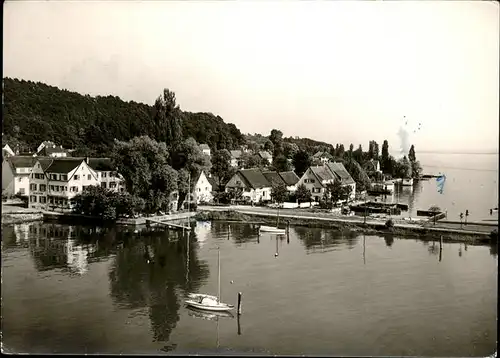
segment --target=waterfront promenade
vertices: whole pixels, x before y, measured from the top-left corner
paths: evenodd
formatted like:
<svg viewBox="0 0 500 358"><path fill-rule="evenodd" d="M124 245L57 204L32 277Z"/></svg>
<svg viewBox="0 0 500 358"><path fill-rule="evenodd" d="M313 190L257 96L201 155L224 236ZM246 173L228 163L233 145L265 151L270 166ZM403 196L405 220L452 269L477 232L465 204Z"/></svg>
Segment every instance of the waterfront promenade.
<svg viewBox="0 0 500 358"><path fill-rule="evenodd" d="M473 223L466 225L461 225L458 223L449 221L441 222L438 221L435 225L427 220L412 221L399 218L392 218L396 228L418 230L428 230L437 232L461 234L466 235L488 235L499 226L497 222ZM284 219L294 219L303 220L312 219L320 221L328 221L342 223L347 223L359 225L364 223L364 218L359 216L349 216L332 213L318 212L313 212L297 209L280 209L280 217ZM233 205L231 206L199 206L198 211L234 211L242 214L269 217L275 217L278 210L264 207L257 207ZM366 217L366 225L374 227L380 227L385 225L387 218L382 218Z"/></svg>

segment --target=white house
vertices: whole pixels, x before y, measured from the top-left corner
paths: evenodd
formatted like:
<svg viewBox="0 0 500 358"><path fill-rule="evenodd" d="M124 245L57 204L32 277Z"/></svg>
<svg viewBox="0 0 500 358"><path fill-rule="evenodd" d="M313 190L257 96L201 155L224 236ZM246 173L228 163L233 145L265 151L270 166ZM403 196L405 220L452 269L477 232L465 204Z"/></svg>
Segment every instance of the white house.
<svg viewBox="0 0 500 358"><path fill-rule="evenodd" d="M48 200L47 195L47 187L48 179L45 174L45 170L53 163L53 159L45 158L37 158L33 167L32 172L30 176L29 183L30 190L29 191L29 208L46 209Z"/></svg>
<svg viewBox="0 0 500 358"><path fill-rule="evenodd" d="M72 204L71 199L88 186L93 185L100 185L97 174L87 163L85 160L77 158L58 158L53 160L51 164L46 168L45 173L47 184L46 183L47 190L43 195L47 196L47 205L49 208L54 206L66 208L70 208ZM30 197L30 206L39 202L39 197Z"/></svg>
<svg viewBox="0 0 500 358"><path fill-rule="evenodd" d="M116 172L115 168L112 166L112 162L110 158L85 158L85 160L90 167L96 172L98 180L103 188L113 191L120 192L125 192L125 184L123 178L120 174Z"/></svg>
<svg viewBox="0 0 500 358"><path fill-rule="evenodd" d="M323 198L326 188L326 184L331 183L335 180L334 174L325 166L310 166L302 176L296 186L303 185L311 192L313 201L319 202Z"/></svg>
<svg viewBox="0 0 500 358"><path fill-rule="evenodd" d="M262 173L259 169L242 169L237 172L228 182L225 187L226 192L240 192L245 200L256 203L262 201L271 201L271 184Z"/></svg>
<svg viewBox="0 0 500 358"><path fill-rule="evenodd" d="M46 145L44 146L43 146L41 150L37 152L35 156L53 157L60 158L64 158L68 156L68 151L66 150L61 146L51 145L52 146Z"/></svg>
<svg viewBox="0 0 500 358"><path fill-rule="evenodd" d="M11 147L7 144L5 144L5 146L3 148L4 153L8 154L8 156L14 156L15 154L15 153Z"/></svg>
<svg viewBox="0 0 500 358"><path fill-rule="evenodd" d="M36 158L29 156L11 156L13 157L4 158L2 164L2 194L14 195L19 194L26 196L30 195L29 194L30 175Z"/></svg>
<svg viewBox="0 0 500 358"><path fill-rule="evenodd" d="M265 151L259 151L259 156L263 159L267 160L268 164L271 165L273 160L272 161L272 156L269 152Z"/></svg>
<svg viewBox="0 0 500 358"><path fill-rule="evenodd" d="M296 191L298 183L300 179L293 171L289 171L287 172L279 172L280 177L282 178L286 185L288 191L292 193Z"/></svg>
<svg viewBox="0 0 500 358"><path fill-rule="evenodd" d="M210 156L211 156L211 152L210 147L206 144L200 144L200 148L203 154Z"/></svg>
<svg viewBox="0 0 500 358"><path fill-rule="evenodd" d="M193 198L198 205L201 202L210 202L213 200L213 196L212 192L213 190L212 185L207 176L206 176L204 171L202 171L195 183L193 194Z"/></svg>

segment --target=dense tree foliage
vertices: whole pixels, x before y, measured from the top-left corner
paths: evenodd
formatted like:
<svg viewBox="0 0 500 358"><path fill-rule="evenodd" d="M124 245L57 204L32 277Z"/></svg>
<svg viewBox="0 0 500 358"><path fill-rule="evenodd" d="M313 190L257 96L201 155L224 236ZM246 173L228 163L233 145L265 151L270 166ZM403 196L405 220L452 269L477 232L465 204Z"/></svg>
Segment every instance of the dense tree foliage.
<svg viewBox="0 0 500 358"><path fill-rule="evenodd" d="M113 158L118 172L123 175L127 191L132 195L143 199L146 203L145 210L150 213L155 213L160 210L169 211L170 195L177 188L178 173L169 164L169 154L167 146L163 143L159 143L146 136L134 138L128 142L116 142Z"/></svg>
<svg viewBox="0 0 500 358"><path fill-rule="evenodd" d="M299 177L303 175L307 169L311 166L312 162L311 156L307 152L303 150L298 150L300 151L296 152L292 159L292 163L294 167L295 172Z"/></svg>
<svg viewBox="0 0 500 358"><path fill-rule="evenodd" d="M245 138L234 124L224 123L223 119L210 113L194 113L181 111L175 103L175 94L166 89L161 97L157 99L153 106L132 101L126 102L115 96L92 96L84 95L41 83L8 78L3 78L4 89L3 130L2 142L20 144L21 151L34 151L43 140L51 140L69 149L77 149L85 155L106 156L112 152L114 140L127 141L137 136L148 136L162 142L170 137L183 140L192 136L198 143L207 143L213 151L220 148L235 149L245 144ZM183 133L180 138L178 133Z"/></svg>
<svg viewBox="0 0 500 358"><path fill-rule="evenodd" d="M221 191L223 189L223 185L225 185L230 178L235 174L230 165L231 155L227 149L221 149L214 152L212 156L212 165L211 172L214 177L217 181L218 187Z"/></svg>
<svg viewBox="0 0 500 358"><path fill-rule="evenodd" d="M271 197L273 201L279 204L283 203L287 198L288 196L288 192L286 187L284 183L281 183L277 184L273 184L271 190Z"/></svg>

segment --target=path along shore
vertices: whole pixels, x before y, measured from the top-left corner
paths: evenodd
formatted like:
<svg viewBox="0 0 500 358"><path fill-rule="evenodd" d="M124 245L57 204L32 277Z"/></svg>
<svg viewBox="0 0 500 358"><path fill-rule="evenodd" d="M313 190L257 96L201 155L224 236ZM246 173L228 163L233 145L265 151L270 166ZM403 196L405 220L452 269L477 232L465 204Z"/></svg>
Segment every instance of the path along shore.
<svg viewBox="0 0 500 358"><path fill-rule="evenodd" d="M464 240L473 239L471 240L489 241L491 232L498 227L498 223L471 223L462 226L458 223L449 221L433 223L427 220L413 221L393 218L394 227L390 230L396 234L411 234L433 236L442 236L446 239ZM388 231L385 225L386 219L367 217L364 225L364 218L359 216L349 216L331 213L300 211L296 209L280 209L281 226L284 226L284 222L288 221L293 225L299 225L348 229L358 231ZM240 221L259 220L266 223L276 223L277 210L263 207L235 206L198 206L199 219L220 220L235 220Z"/></svg>

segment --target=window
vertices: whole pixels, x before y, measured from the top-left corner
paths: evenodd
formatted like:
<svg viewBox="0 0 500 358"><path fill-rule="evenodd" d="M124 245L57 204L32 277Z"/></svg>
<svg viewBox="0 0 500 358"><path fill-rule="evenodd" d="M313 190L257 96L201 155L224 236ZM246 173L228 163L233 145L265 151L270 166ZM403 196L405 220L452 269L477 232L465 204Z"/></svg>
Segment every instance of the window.
<svg viewBox="0 0 500 358"><path fill-rule="evenodd" d="M40 184L39 186L39 190L42 191L46 191L46 189L47 189L45 184Z"/></svg>
<svg viewBox="0 0 500 358"><path fill-rule="evenodd" d="M106 182L101 182L101 186L102 188L106 188Z"/></svg>
<svg viewBox="0 0 500 358"><path fill-rule="evenodd" d="M33 195L34 196L30 196L30 202L35 203L37 202L37 197Z"/></svg>
<svg viewBox="0 0 500 358"><path fill-rule="evenodd" d="M74 186L70 187L70 192L78 192L78 187L77 186Z"/></svg>
<svg viewBox="0 0 500 358"><path fill-rule="evenodd" d="M50 185L50 190L53 191L55 190L55 187L52 185Z"/></svg>
<svg viewBox="0 0 500 358"><path fill-rule="evenodd" d="M19 191L20 194L23 195L25 194L25 188L20 188Z"/></svg>
<svg viewBox="0 0 500 358"><path fill-rule="evenodd" d="M105 178L107 177L107 173L106 172L102 172L102 177Z"/></svg>
<svg viewBox="0 0 500 358"><path fill-rule="evenodd" d="M82 191L84 191L87 187L88 186L82 186Z"/></svg>
<svg viewBox="0 0 500 358"><path fill-rule="evenodd" d="M201 192L201 188L198 188L198 192Z"/></svg>
<svg viewBox="0 0 500 358"><path fill-rule="evenodd" d="M67 175L61 175L61 180L63 181L67 181L68 179Z"/></svg>
<svg viewBox="0 0 500 358"><path fill-rule="evenodd" d="M36 191L37 189L37 184L30 184L30 190Z"/></svg>
<svg viewBox="0 0 500 358"><path fill-rule="evenodd" d="M57 180L57 175L55 174L51 174L50 177L51 180Z"/></svg>
<svg viewBox="0 0 500 358"><path fill-rule="evenodd" d="M21 182L22 180L22 178L18 178L18 182Z"/></svg>
<svg viewBox="0 0 500 358"><path fill-rule="evenodd" d="M41 196L40 199L40 203L41 203L45 204L46 202L47 201L45 196Z"/></svg>
<svg viewBox="0 0 500 358"><path fill-rule="evenodd" d="M87 177L88 180L91 180L91 174L88 174Z"/></svg>
<svg viewBox="0 0 500 358"><path fill-rule="evenodd" d="M59 186L55 186L55 191L58 192L60 191L60 187Z"/></svg>
<svg viewBox="0 0 500 358"><path fill-rule="evenodd" d="M208 187L205 187L205 191L208 191Z"/></svg>
<svg viewBox="0 0 500 358"><path fill-rule="evenodd" d="M117 182L109 182L109 188L115 188L117 186L116 183Z"/></svg>

